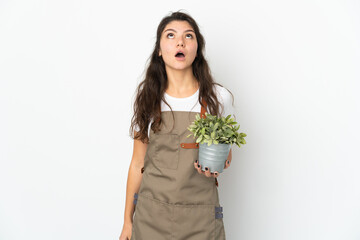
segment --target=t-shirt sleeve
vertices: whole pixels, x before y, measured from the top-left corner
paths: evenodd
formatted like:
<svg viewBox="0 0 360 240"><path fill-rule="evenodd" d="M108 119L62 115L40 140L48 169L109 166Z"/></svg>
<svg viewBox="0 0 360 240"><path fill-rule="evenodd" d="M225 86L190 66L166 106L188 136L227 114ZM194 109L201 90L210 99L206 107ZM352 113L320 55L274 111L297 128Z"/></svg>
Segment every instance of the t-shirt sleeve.
<svg viewBox="0 0 360 240"><path fill-rule="evenodd" d="M150 122L148 126L148 138L150 135L150 128L153 121L153 119L150 119ZM140 128L138 124L135 124L134 126L134 130L138 132L140 131Z"/></svg>
<svg viewBox="0 0 360 240"><path fill-rule="evenodd" d="M234 113L235 115L235 110L232 104L232 96L228 90L222 87L221 92L222 103L224 107L224 109L222 109L221 116L226 117L229 115L231 115L231 117L235 118Z"/></svg>
<svg viewBox="0 0 360 240"><path fill-rule="evenodd" d="M135 124L134 129L135 131L139 132L140 130L140 128L138 124Z"/></svg>

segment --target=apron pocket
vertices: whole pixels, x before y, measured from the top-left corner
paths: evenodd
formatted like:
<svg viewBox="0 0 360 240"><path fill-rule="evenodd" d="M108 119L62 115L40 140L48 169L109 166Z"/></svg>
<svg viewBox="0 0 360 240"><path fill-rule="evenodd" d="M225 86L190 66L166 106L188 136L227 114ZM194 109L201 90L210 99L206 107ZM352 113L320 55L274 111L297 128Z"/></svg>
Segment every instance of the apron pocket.
<svg viewBox="0 0 360 240"><path fill-rule="evenodd" d="M220 240L215 238L215 226L214 205L190 205L188 206L174 206L174 233L175 239L179 239L183 240L187 239Z"/></svg>
<svg viewBox="0 0 360 240"><path fill-rule="evenodd" d="M171 206L159 202L148 197L143 195L139 195L135 217L133 223L133 235L131 239L138 240L167 240L172 239L172 216L173 214Z"/></svg>
<svg viewBox="0 0 360 240"><path fill-rule="evenodd" d="M178 134L172 133L164 133L162 134L155 134L155 149L153 158L154 162L154 166L155 165L160 168L173 169L178 169L179 153L180 137Z"/></svg>

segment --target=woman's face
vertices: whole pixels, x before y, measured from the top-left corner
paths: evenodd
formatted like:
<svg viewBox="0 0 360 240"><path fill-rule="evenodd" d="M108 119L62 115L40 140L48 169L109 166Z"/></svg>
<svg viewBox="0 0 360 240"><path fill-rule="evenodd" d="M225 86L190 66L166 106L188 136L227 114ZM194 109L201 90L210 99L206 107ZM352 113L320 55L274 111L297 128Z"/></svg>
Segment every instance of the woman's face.
<svg viewBox="0 0 360 240"><path fill-rule="evenodd" d="M160 47L159 56L162 56L163 59L167 68L171 68L181 70L191 67L194 60L196 56L198 46L196 37L193 29L190 24L186 21L176 21L171 22L167 24L162 33L160 40ZM184 55L175 56L180 50Z"/></svg>

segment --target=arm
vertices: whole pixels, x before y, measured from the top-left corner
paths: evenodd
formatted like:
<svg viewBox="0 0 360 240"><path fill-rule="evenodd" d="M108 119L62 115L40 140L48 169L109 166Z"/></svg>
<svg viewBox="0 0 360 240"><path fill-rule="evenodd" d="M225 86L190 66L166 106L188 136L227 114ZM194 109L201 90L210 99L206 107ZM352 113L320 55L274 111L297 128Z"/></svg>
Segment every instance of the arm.
<svg viewBox="0 0 360 240"><path fill-rule="evenodd" d="M132 225L133 219L133 215L135 207L133 203L134 195L139 190L142 178L141 168L144 166L144 160L148 144L144 144L139 140L134 140L133 154L128 173L127 185L126 196L125 208L124 219L124 225L128 225L128 224Z"/></svg>
<svg viewBox="0 0 360 240"><path fill-rule="evenodd" d="M229 154L227 158L227 161L228 159L231 163L232 157L232 149L230 148Z"/></svg>
<svg viewBox="0 0 360 240"><path fill-rule="evenodd" d="M226 161L224 169L226 169L230 166L232 158L232 149L230 148L229 154ZM228 162L229 160L229 164Z"/></svg>

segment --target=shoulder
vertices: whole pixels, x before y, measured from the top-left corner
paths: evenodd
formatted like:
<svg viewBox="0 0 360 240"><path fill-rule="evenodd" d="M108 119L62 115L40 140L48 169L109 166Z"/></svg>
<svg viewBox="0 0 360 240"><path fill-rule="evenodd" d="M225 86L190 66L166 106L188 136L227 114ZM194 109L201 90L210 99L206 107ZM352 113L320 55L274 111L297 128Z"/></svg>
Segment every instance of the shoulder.
<svg viewBox="0 0 360 240"><path fill-rule="evenodd" d="M218 100L221 106L220 107L220 115L223 116L234 115L235 111L233 104L233 100L234 100L232 95L228 89L226 87L215 84L214 84L216 95L217 93Z"/></svg>
<svg viewBox="0 0 360 240"><path fill-rule="evenodd" d="M232 94L229 91L226 87L221 86L217 84L214 84L218 99L219 97L220 99L218 100L223 102L221 103L228 104L232 104L233 98Z"/></svg>

